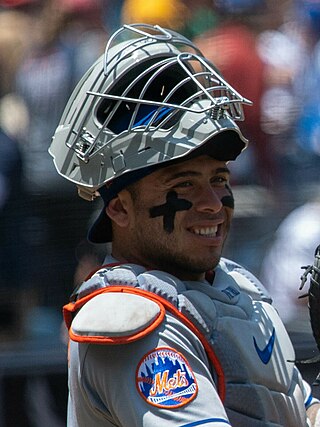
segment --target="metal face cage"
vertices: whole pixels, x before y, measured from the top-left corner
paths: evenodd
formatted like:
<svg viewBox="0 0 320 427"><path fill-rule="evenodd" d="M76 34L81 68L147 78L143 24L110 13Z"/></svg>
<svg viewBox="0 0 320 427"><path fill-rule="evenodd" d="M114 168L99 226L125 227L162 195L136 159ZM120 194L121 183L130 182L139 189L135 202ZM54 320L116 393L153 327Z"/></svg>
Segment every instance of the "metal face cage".
<svg viewBox="0 0 320 427"><path fill-rule="evenodd" d="M175 126L185 112L204 113L213 120L219 120L228 117L236 121L244 120L243 104L252 104L226 82L212 64L207 61L193 43L178 33L156 26L141 24L125 25L112 35L108 42L99 71L93 77L89 87L87 88L80 108L73 112L66 141L67 146L75 152L77 157L86 163L104 149L123 133L146 133L169 129ZM90 121L93 112L94 119ZM204 100L208 102L198 103Z"/></svg>

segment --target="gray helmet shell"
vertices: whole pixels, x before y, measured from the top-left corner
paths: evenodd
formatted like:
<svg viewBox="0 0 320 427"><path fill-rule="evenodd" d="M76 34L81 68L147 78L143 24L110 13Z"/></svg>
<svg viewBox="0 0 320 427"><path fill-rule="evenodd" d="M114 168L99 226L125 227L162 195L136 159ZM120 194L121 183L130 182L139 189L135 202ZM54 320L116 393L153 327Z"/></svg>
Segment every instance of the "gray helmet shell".
<svg viewBox="0 0 320 427"><path fill-rule="evenodd" d="M247 143L235 121L244 119L242 105L251 103L232 88L189 40L174 32L160 27L140 24L122 26L109 40L105 53L96 61L79 82L69 100L53 137L49 151L59 174L83 188L85 192L92 194L103 185L125 173L185 156L212 139L218 134L227 131L232 131L235 142L237 155L246 147ZM233 153L230 159L226 154L226 161L236 157Z"/></svg>

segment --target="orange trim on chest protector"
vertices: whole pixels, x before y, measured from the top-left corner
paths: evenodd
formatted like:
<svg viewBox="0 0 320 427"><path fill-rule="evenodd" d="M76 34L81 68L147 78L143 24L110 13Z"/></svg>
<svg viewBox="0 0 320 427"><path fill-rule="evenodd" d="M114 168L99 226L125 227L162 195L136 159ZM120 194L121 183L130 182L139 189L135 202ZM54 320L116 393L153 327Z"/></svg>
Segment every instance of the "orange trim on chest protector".
<svg viewBox="0 0 320 427"><path fill-rule="evenodd" d="M165 299L151 292L142 289L125 286L110 286L93 292L75 302L69 303L63 307L63 313L66 324L69 330L70 328L74 314L84 305L90 300L97 295L109 292L120 292L141 295L158 304L161 311L155 322L156 322L156 327L161 323L165 314L165 311L161 309L161 306L176 317L190 329L199 339L206 351L207 355L213 366L217 375L217 383L218 393L222 401L224 402L226 390L224 373L221 364L212 347L206 338L187 317L178 310L175 306ZM156 328L154 323L151 325L142 331L143 332L131 336L114 338L110 337L100 337L100 344L114 344L127 343L142 338ZM84 341L89 342L90 338L86 337L82 340L78 336L74 336L78 342ZM97 344L99 344L99 337L95 337L90 341L94 341ZM70 338L74 334L71 332Z"/></svg>

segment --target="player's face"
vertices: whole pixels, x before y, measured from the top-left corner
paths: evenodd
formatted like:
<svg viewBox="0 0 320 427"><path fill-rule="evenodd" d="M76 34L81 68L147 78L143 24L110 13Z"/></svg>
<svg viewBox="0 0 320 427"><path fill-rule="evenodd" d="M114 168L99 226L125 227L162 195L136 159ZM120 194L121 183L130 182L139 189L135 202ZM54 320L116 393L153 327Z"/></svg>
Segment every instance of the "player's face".
<svg viewBox="0 0 320 427"><path fill-rule="evenodd" d="M219 261L224 243L229 229L233 212L233 198L229 185L229 171L224 162L215 160L208 156L201 156L193 159L163 168L140 180L134 187L134 193L123 190L121 197L130 197L129 210L130 223L126 240L126 248L122 247L122 251L126 252L125 257L128 261L138 263L150 268L166 271L182 279L201 279L205 272L216 266Z"/></svg>

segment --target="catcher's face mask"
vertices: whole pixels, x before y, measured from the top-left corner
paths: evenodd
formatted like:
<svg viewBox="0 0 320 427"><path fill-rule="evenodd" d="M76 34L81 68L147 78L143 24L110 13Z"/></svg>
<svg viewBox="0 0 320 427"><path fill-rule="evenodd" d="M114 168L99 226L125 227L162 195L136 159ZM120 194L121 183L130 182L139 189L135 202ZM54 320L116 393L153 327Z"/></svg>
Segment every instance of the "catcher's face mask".
<svg viewBox="0 0 320 427"><path fill-rule="evenodd" d="M191 42L175 32L156 26L136 24L123 26L111 36L105 52L87 72L77 86L70 98L53 138L49 151L60 174L80 186L80 193L89 198L106 183L124 174L185 156L210 141L208 146L217 143L215 136L228 131L228 143L220 145L219 152L224 160L233 160L246 146L247 142L234 121L243 119L242 104L251 104L229 85Z"/></svg>

